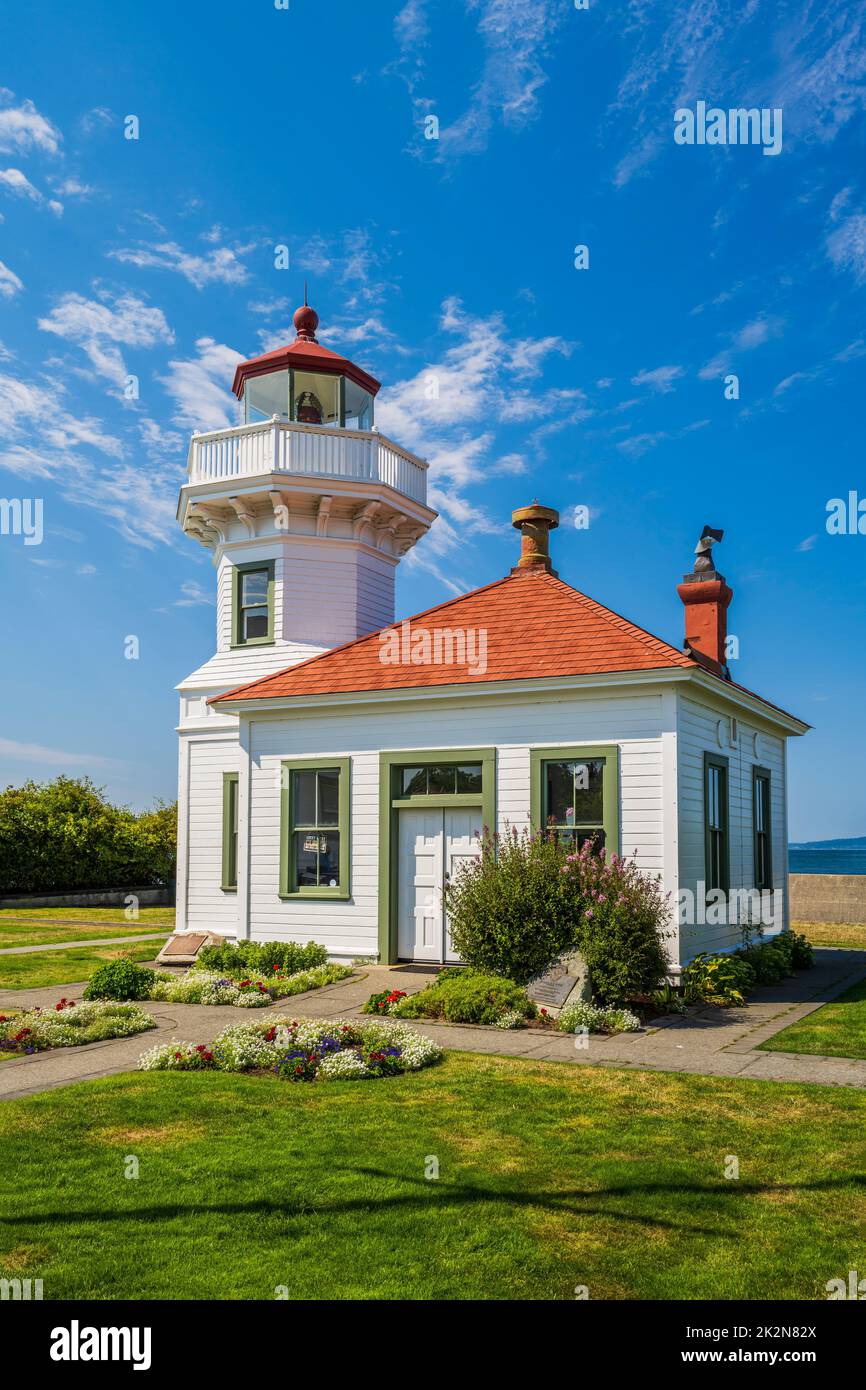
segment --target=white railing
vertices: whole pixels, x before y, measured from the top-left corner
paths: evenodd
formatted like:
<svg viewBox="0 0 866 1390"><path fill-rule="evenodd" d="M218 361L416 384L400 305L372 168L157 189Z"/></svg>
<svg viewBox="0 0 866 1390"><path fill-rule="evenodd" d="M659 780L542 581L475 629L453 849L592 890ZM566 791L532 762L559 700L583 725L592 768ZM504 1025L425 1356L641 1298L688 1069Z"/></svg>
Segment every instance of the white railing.
<svg viewBox="0 0 866 1390"><path fill-rule="evenodd" d="M253 475L282 472L301 475L383 482L409 498L426 504L426 462L402 448L376 430L362 431L277 421L269 421L192 436L188 458L189 483L216 482Z"/></svg>

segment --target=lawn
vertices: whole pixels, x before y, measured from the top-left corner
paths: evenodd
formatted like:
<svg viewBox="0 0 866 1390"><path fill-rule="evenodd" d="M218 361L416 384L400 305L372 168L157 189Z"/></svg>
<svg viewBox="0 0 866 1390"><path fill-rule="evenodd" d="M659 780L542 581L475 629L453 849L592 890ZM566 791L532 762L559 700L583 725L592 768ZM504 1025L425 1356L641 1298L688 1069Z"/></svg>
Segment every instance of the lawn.
<svg viewBox="0 0 866 1390"><path fill-rule="evenodd" d="M866 1190L862 1139L866 1093L851 1089L648 1073L454 1053L437 1067L388 1081L303 1084L228 1074L128 1074L4 1103L0 1110L0 1275L43 1279L45 1298L271 1299L282 1285L292 1299L572 1299L583 1284L592 1299L825 1298L826 1280L866 1266ZM726 1155L739 1156L740 1180L725 1179ZM138 1159L138 1179L125 1178L130 1156ZM439 1180L425 1178L436 1160Z"/></svg>
<svg viewBox="0 0 866 1390"><path fill-rule="evenodd" d="M146 942L101 947L97 945L53 951L0 956L0 989L23 989L59 985L86 980L98 965L123 955L137 961L147 961L155 958L165 937L159 937Z"/></svg>
<svg viewBox="0 0 866 1390"><path fill-rule="evenodd" d="M866 980L862 980L838 997L758 1046L764 1049L789 1053L801 1053L854 1058L866 1058Z"/></svg>
<svg viewBox="0 0 866 1390"><path fill-rule="evenodd" d="M38 944L51 944L66 941L91 940L128 934L132 935L150 932L159 927L174 928L174 908L140 909L139 918L135 922L125 920L121 909L67 909L59 910L31 909L15 911L0 910L0 948Z"/></svg>
<svg viewBox="0 0 866 1390"><path fill-rule="evenodd" d="M833 947L866 949L866 924L841 924L821 922L791 922L793 931L804 933L815 947Z"/></svg>

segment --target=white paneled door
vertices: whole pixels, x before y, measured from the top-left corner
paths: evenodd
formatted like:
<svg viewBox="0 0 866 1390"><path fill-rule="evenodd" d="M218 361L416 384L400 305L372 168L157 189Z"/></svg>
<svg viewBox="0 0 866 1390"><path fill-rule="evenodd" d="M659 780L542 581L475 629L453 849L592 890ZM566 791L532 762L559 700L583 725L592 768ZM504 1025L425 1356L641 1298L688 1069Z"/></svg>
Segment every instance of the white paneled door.
<svg viewBox="0 0 866 1390"><path fill-rule="evenodd" d="M443 886L463 861L480 856L481 850L479 832L481 808L401 809L398 820L398 955L404 959L440 963L460 960L451 947L449 926L443 903Z"/></svg>

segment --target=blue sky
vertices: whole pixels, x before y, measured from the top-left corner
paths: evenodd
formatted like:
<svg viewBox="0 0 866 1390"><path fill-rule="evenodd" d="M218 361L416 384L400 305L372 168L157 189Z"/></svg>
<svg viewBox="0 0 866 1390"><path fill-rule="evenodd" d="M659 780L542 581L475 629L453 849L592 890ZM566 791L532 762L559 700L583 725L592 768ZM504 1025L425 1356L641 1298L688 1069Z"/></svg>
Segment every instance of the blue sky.
<svg viewBox="0 0 866 1390"><path fill-rule="evenodd" d="M289 319L308 277L324 343L346 352L384 382L377 422L401 443L431 458L432 497L442 517L399 572L398 614L409 614L507 572L517 549L509 512L535 497L564 514L553 544L561 577L679 646L684 626L676 590L705 522L727 530L717 558L735 592L729 623L741 646L734 677L816 726L790 747L792 839L865 834L863 692L866 669L866 536L827 535L827 500L866 488L862 434L866 196L862 179L866 61L862 13L854 4L674 3L573 7L569 0L294 1L283 11L268 0L126 6L7 6L0 22L0 341L0 497L44 500L43 544L1 535L0 782L86 772L136 808L175 794L175 684L213 651L213 575L206 551L180 534L173 516L191 430L230 423L234 362L292 338ZM698 103L783 110L783 149L675 144L674 111ZM569 524L575 505L592 509L587 532ZM274 269L274 245L290 246L291 269ZM429 372L440 375L439 402L424 399ZM740 399L725 400L723 378L738 375ZM140 399L123 399L126 375L139 377ZM574 269L575 245L589 246L589 269ZM140 660L124 659L124 638L139 637ZM140 139L124 139L126 116L138 116ZM439 119L439 140L424 139L428 116Z"/></svg>

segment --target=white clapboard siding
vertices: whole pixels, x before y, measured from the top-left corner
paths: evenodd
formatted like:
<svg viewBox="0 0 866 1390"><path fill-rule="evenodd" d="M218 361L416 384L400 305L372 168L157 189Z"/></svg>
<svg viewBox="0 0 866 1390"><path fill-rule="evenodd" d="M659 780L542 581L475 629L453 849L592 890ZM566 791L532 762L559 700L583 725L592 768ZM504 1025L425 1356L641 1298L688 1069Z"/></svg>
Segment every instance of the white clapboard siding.
<svg viewBox="0 0 866 1390"><path fill-rule="evenodd" d="M237 893L223 892L220 886L222 875L222 835L223 773L240 769L237 739L190 739L188 744L189 760L187 802L186 849L187 885L178 884L178 893L185 891L185 926L191 930L211 930L231 934L237 931Z"/></svg>
<svg viewBox="0 0 866 1390"><path fill-rule="evenodd" d="M521 828L528 823L530 786L530 747L608 743L620 745L621 848L650 873L663 873L663 804L660 694L643 691L524 700L506 697L454 707L453 703L433 700L419 705L326 713L298 710L293 716L254 721L251 728L250 917L252 939L319 940L336 956L370 955L378 950L379 750L496 746L498 750L497 812L500 831L508 824ZM346 902L282 902L279 897L279 792L281 759L295 757L351 757L352 898Z"/></svg>
<svg viewBox="0 0 866 1390"><path fill-rule="evenodd" d="M728 757L730 874L731 890L754 888L754 851L752 793L752 767L756 764L771 770L772 849L774 885L784 906L782 920L787 924L787 848L785 832L785 797L784 740L741 719L736 746L730 746L728 716L681 693L678 698L679 884L697 897L699 883L705 880L704 783L704 752L711 751ZM743 943L741 928L736 924L687 923L680 930L684 963L702 951L729 950ZM782 922L777 922L765 935L781 930ZM757 731L759 741L757 757L754 751L754 737ZM719 720L722 724L723 747L719 741Z"/></svg>

